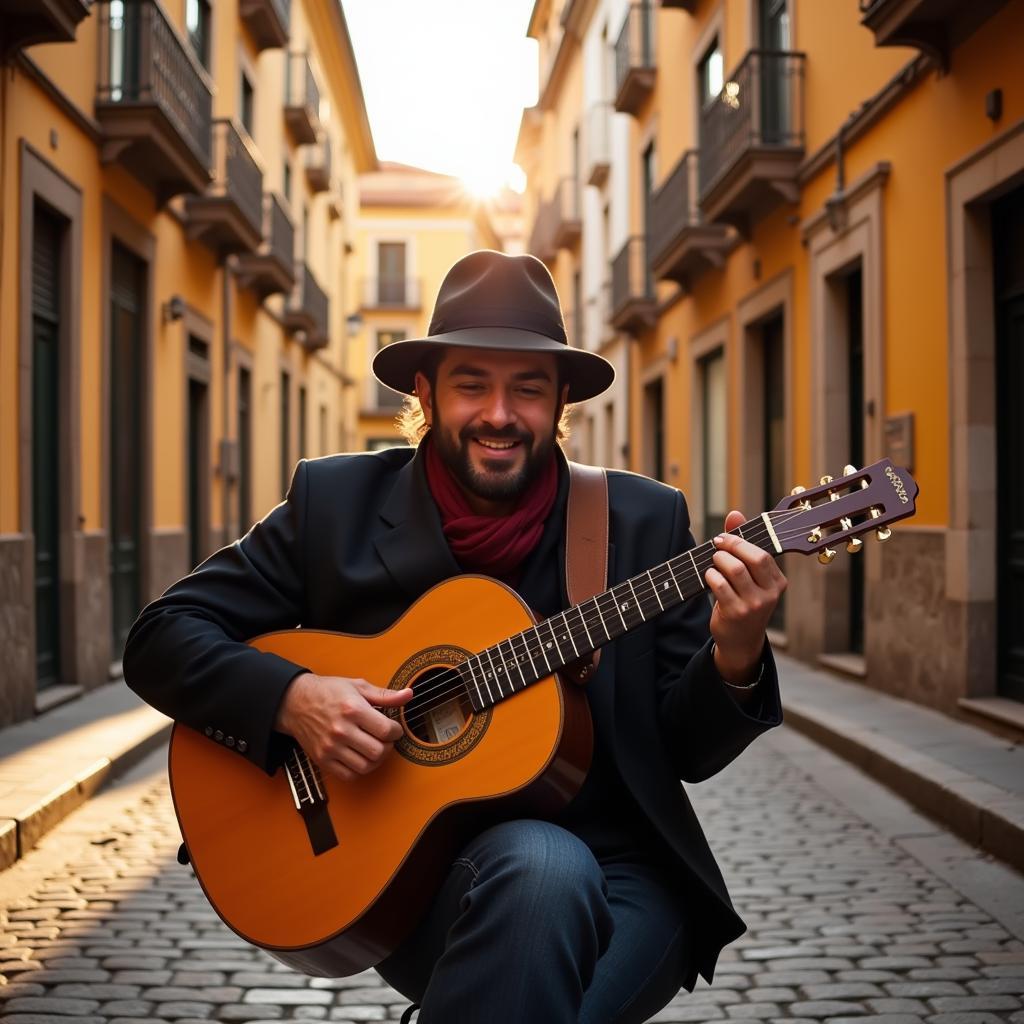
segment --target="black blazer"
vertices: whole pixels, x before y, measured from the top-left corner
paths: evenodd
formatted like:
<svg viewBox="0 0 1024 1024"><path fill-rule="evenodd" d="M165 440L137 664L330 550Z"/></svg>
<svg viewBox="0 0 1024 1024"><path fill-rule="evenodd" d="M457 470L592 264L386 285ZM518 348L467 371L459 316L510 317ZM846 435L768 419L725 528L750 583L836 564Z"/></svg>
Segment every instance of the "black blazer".
<svg viewBox="0 0 1024 1024"><path fill-rule="evenodd" d="M446 543L420 461L409 448L375 453L333 456L298 463L287 498L238 541L222 549L141 612L129 635L123 663L126 681L143 698L169 716L208 734L271 773L287 750L287 740L272 728L285 689L304 667L247 646L244 641L264 632L298 626L366 634L384 630L430 587L460 571ZM613 752L620 775L667 848L692 922L696 916L685 985L692 987L698 970L710 981L720 948L743 932L716 863L679 780L697 783L715 774L741 752L754 737L782 720L776 671L767 644L762 694L754 709L741 708L718 677L710 651L708 602L694 599L683 603L607 646L594 681L613 696L601 704L591 701L596 726ZM609 583L620 582L693 546L685 500L678 490L634 474L609 470L610 544Z"/></svg>

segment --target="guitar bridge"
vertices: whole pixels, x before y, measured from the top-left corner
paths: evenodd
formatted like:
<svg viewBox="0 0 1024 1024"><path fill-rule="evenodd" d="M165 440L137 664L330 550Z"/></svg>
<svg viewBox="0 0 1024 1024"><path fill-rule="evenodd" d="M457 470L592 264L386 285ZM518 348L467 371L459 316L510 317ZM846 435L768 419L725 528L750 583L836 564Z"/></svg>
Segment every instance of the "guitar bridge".
<svg viewBox="0 0 1024 1024"><path fill-rule="evenodd" d="M338 840L327 809L327 794L319 769L299 747L295 747L290 758L284 766L295 807L303 819L314 855L318 855L338 845Z"/></svg>

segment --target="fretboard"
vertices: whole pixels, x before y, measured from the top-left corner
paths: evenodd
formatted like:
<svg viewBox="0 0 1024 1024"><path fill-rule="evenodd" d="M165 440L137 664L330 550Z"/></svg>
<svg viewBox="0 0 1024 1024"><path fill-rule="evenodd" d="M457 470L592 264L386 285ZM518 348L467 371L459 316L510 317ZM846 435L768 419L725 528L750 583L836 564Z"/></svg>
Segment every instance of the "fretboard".
<svg viewBox="0 0 1024 1024"><path fill-rule="evenodd" d="M475 710L480 712L559 670L707 589L704 577L716 548L710 540L535 625L467 659L457 668ZM775 555L776 549L763 518L749 520L731 532Z"/></svg>

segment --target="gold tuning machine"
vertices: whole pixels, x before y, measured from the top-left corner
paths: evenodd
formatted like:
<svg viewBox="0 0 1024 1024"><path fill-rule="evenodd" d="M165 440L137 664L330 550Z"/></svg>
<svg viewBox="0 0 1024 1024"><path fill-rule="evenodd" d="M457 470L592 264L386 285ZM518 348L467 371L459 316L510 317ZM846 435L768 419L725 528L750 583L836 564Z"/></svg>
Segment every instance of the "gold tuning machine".
<svg viewBox="0 0 1024 1024"><path fill-rule="evenodd" d="M820 479L820 484L823 485L829 484L833 481L833 477L829 475L823 475Z"/></svg>
<svg viewBox="0 0 1024 1024"><path fill-rule="evenodd" d="M847 542L846 548L848 553L853 554L860 552L863 547L863 542L858 538L850 538ZM840 519L840 524L843 530L853 530L852 520L848 517Z"/></svg>
<svg viewBox="0 0 1024 1024"><path fill-rule="evenodd" d="M831 563L837 554L836 550L827 547L818 553L818 559L821 564L827 565Z"/></svg>
<svg viewBox="0 0 1024 1024"><path fill-rule="evenodd" d="M843 467L843 475L846 476L851 475L857 472L857 467L848 464Z"/></svg>
<svg viewBox="0 0 1024 1024"><path fill-rule="evenodd" d="M881 527L876 530L877 539L881 542L888 540L891 536L891 530L887 527Z"/></svg>
<svg viewBox="0 0 1024 1024"><path fill-rule="evenodd" d="M807 540L809 543L814 544L818 543L822 538L822 532L820 527L815 526L808 535Z"/></svg>
<svg viewBox="0 0 1024 1024"><path fill-rule="evenodd" d="M794 496L804 492L807 489L801 485L797 485L791 490L790 495Z"/></svg>

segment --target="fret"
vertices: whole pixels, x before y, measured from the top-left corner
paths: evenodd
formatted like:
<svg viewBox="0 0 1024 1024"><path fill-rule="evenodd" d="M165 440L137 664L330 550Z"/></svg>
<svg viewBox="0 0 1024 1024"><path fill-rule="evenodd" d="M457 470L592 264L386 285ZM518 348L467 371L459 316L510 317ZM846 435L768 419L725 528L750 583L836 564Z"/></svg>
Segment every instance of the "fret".
<svg viewBox="0 0 1024 1024"><path fill-rule="evenodd" d="M583 613L581 605L577 605L574 610L577 612L587 637L588 644L591 649L596 649L597 646L593 640L586 622L586 619Z"/></svg>
<svg viewBox="0 0 1024 1024"><path fill-rule="evenodd" d="M491 667L490 673L486 673L484 677L488 676L494 679L496 685L499 691L499 698L504 698L504 694L501 687L501 683L494 665L493 657L491 652L493 648L487 648L485 652Z"/></svg>
<svg viewBox="0 0 1024 1024"><path fill-rule="evenodd" d="M506 641L513 656L513 664L519 672L523 687L527 685L521 666L521 656L516 653L514 644L515 636L513 636Z"/></svg>
<svg viewBox="0 0 1024 1024"><path fill-rule="evenodd" d="M554 630L552 619L549 618L543 623L547 625L553 641L555 651L559 659L561 665L567 664L569 659L567 659L558 644L557 637Z"/></svg>
<svg viewBox="0 0 1024 1024"><path fill-rule="evenodd" d="M526 630L516 635L523 642L523 648L530 662L532 678L535 680L541 677L542 673L538 672L537 667L530 648L527 632Z"/></svg>
<svg viewBox="0 0 1024 1024"><path fill-rule="evenodd" d="M605 634L605 640L607 641L611 639L611 635L609 631L600 607L598 596L596 596L590 600L597 611L601 626Z"/></svg>
<svg viewBox="0 0 1024 1024"><path fill-rule="evenodd" d="M539 648L549 673L550 674L552 670L551 664L547 656L543 641L541 639L539 628L539 625L534 627L533 631L536 636Z"/></svg>
<svg viewBox="0 0 1024 1024"><path fill-rule="evenodd" d="M561 617L574 652L577 658L579 657L579 652L572 634L572 631L568 624L566 611L563 611Z"/></svg>
<svg viewBox="0 0 1024 1024"><path fill-rule="evenodd" d="M625 621L617 595L615 593L615 588L612 588L609 592L615 605L615 609L618 614L623 627L623 631L627 632L629 628Z"/></svg>
<svg viewBox="0 0 1024 1024"><path fill-rule="evenodd" d="M650 569L646 574L651 585L653 593L658 603L660 611L664 611L664 605L661 600L654 580Z"/></svg>
<svg viewBox="0 0 1024 1024"><path fill-rule="evenodd" d="M634 601L636 605L642 621L646 623L646 616L644 615L642 607L636 593L631 579L628 579L627 582L633 595Z"/></svg>
<svg viewBox="0 0 1024 1024"><path fill-rule="evenodd" d="M693 553L692 547L688 552L696 577L702 589L705 589L705 584L697 568Z"/></svg>
<svg viewBox="0 0 1024 1024"><path fill-rule="evenodd" d="M667 565L673 583L679 596L680 601L685 600L685 597L680 586L671 560L667 563Z"/></svg>
<svg viewBox="0 0 1024 1024"><path fill-rule="evenodd" d="M487 677L487 673L484 666L483 655L488 652L485 651L475 657L479 665L482 680L488 694L488 700L490 704L495 703L491 689Z"/></svg>
<svg viewBox="0 0 1024 1024"><path fill-rule="evenodd" d="M467 669L470 676L470 681L476 690L480 708L484 708L484 701L480 687L473 669L472 663L476 658L470 657L463 663L463 667Z"/></svg>

